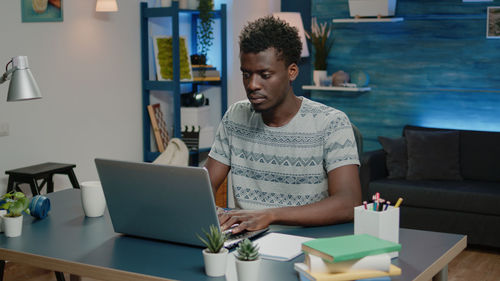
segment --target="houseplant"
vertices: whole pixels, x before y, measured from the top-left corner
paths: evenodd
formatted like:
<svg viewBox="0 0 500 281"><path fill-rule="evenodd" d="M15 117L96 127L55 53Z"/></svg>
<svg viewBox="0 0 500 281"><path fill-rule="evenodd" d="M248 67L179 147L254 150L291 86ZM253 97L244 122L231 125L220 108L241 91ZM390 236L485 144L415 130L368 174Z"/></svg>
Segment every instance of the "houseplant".
<svg viewBox="0 0 500 281"><path fill-rule="evenodd" d="M202 65L206 64L206 57L209 50L213 43L214 36L213 31L214 16L213 13L213 0L200 0L198 5L199 17L199 24L197 28L198 54L192 56L192 64L197 64Z"/></svg>
<svg viewBox="0 0 500 281"><path fill-rule="evenodd" d="M30 214L29 206L30 200L21 192L12 191L5 194L0 198L1 202L0 209L7 210L7 214L2 217L5 234L8 237L16 237L21 235L22 231L22 223L23 217L22 213L23 211L28 214Z"/></svg>
<svg viewBox="0 0 500 281"><path fill-rule="evenodd" d="M203 255L205 266L205 271L206 275L213 277L224 276L226 269L226 262L228 251L227 249L223 247L226 240L226 235L220 231L218 227L214 225L210 225L208 232L203 229L202 230L206 238L197 235L198 237L207 248L203 250Z"/></svg>
<svg viewBox="0 0 500 281"><path fill-rule="evenodd" d="M255 245L247 238L238 244L236 256L236 267L238 279L240 281L254 281L258 280L259 274L260 261L259 248Z"/></svg>
<svg viewBox="0 0 500 281"><path fill-rule="evenodd" d="M313 18L312 23L311 32L306 32L306 36L311 42L315 50L314 55L314 70L313 77L315 85L320 86L320 80L326 78L327 63L327 59L334 42L332 31L332 26L326 22L319 24L318 23L316 18Z"/></svg>

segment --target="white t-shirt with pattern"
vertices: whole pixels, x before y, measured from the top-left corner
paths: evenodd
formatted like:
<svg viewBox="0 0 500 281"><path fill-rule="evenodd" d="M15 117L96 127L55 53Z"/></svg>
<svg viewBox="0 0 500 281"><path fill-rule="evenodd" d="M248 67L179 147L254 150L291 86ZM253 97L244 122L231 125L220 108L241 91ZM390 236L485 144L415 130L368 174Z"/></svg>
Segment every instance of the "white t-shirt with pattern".
<svg viewBox="0 0 500 281"><path fill-rule="evenodd" d="M232 185L236 207L247 209L259 209L279 207L305 205L322 200L328 196L328 190L327 173L335 168L351 164L359 165L357 149L353 131L348 117L341 111L303 97L300 109L288 124L281 127L270 127L264 124L260 113L254 111L249 101L241 101L232 105L225 114L219 126L214 143L209 154L210 157L230 167Z"/></svg>

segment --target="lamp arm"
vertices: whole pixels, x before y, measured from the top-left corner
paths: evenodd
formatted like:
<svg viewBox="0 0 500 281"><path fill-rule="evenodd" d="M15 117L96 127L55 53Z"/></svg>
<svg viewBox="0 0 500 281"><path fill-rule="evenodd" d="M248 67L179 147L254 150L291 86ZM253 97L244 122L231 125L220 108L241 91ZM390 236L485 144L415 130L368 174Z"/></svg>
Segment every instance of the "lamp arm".
<svg viewBox="0 0 500 281"><path fill-rule="evenodd" d="M13 68L8 69L8 65L13 62L12 61L11 59L7 64L6 67L6 71L0 78L0 84L1 84L9 80L10 78L10 76L8 76L18 68L15 67L11 67Z"/></svg>

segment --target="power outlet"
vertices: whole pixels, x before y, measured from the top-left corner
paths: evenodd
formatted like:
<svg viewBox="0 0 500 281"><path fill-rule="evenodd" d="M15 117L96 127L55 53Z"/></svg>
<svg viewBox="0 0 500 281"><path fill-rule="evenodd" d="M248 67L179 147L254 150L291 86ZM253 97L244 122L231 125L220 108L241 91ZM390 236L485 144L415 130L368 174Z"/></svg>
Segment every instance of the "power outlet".
<svg viewBox="0 0 500 281"><path fill-rule="evenodd" d="M0 123L0 137L3 136L8 136L9 134L9 124L7 123Z"/></svg>

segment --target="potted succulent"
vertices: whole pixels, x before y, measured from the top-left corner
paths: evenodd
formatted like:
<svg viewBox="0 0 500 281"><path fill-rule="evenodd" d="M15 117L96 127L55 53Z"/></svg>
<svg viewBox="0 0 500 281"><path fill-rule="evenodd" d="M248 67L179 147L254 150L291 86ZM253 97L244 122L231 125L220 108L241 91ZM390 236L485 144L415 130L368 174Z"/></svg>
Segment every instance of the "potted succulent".
<svg viewBox="0 0 500 281"><path fill-rule="evenodd" d="M16 237L21 235L22 231L23 211L28 214L30 214L29 206L30 200L21 192L12 191L5 194L0 198L1 202L0 209L8 211L2 217L4 230L6 237Z"/></svg>
<svg viewBox="0 0 500 281"><path fill-rule="evenodd" d="M222 233L218 227L214 225L210 225L209 231L202 230L205 236L205 238L198 236L198 237L207 248L203 250L203 255L205 266L205 271L206 275L213 277L224 276L226 271L226 263L228 251L227 249L223 247L226 240L226 235Z"/></svg>
<svg viewBox="0 0 500 281"><path fill-rule="evenodd" d="M326 22L319 24L318 23L316 18L313 18L311 32L306 32L306 36L311 42L314 47L315 52L314 55L314 65L313 80L316 86L320 86L320 79L326 79L327 75L327 59L334 42L334 39L332 33L332 26Z"/></svg>
<svg viewBox="0 0 500 281"><path fill-rule="evenodd" d="M236 266L238 281L254 281L258 280L259 274L260 261L261 261L258 247L254 244L247 238L238 244L236 256Z"/></svg>

